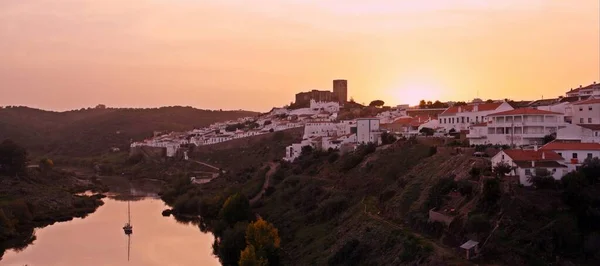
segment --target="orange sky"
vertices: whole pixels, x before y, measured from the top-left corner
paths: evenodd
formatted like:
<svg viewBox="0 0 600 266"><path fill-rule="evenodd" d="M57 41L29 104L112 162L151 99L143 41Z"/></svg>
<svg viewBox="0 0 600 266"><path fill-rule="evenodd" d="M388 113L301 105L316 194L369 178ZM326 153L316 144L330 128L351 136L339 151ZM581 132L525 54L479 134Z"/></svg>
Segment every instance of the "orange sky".
<svg viewBox="0 0 600 266"><path fill-rule="evenodd" d="M478 94L480 98L530 99L556 97L572 87L589 84L600 79L599 60L599 0L505 0L501 1L463 0L256 0L0 0L0 105L26 105L45 109L62 110L93 106L99 103L120 107L146 107L182 105L213 109L246 109L262 111L291 102L296 92L311 89L330 89L332 79L344 78L349 80L349 94L361 103L380 98L390 104L417 103L419 99L470 100Z"/></svg>

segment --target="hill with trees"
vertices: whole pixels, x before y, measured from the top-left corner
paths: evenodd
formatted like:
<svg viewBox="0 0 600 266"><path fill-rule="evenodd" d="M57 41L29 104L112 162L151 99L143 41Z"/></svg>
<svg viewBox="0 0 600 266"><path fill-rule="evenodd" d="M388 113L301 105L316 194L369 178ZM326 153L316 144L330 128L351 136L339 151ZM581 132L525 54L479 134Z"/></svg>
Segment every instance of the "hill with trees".
<svg viewBox="0 0 600 266"><path fill-rule="evenodd" d="M285 265L582 265L598 265L600 258L598 248L600 231L598 215L598 188L600 184L600 160L587 161L581 171L570 174L561 183L541 174L534 179L535 188L520 187L507 178L502 177L503 169L492 169L488 160L474 157L468 152L458 152L457 148L415 139L409 139L378 147L365 145L350 153L341 155L334 151L324 152L306 149L294 163L278 162L274 173L268 174L275 163L268 153L252 155L257 160L245 161L241 166L236 159L229 162L237 167L220 178L198 187L174 183L162 197L174 207L174 213L199 214L203 217L216 217L203 221L201 227L216 234L215 252L224 261L236 262L242 258L254 258L255 251L243 240L248 238L248 225L259 218L248 218L248 210L271 224L278 232L281 263ZM242 224L222 222L224 201L238 193L246 198L253 198L267 179L269 183L261 199L250 204L240 204L244 219ZM469 240L479 241L480 253L470 261L466 260L464 251L458 247ZM238 154L233 148L203 153L203 159L223 162L222 153ZM256 143L248 150L257 150L265 143Z"/></svg>
<svg viewBox="0 0 600 266"><path fill-rule="evenodd" d="M248 116L254 116L259 113L244 111L220 111L204 110L181 106L142 109L124 108L107 108L103 106L64 112L54 112L25 107L8 107L0 108L0 140L11 139L27 148L34 155L88 156L93 156L105 153L112 147L127 150L131 140L140 140L152 136L154 131L182 131L207 126L215 122L235 119Z"/></svg>

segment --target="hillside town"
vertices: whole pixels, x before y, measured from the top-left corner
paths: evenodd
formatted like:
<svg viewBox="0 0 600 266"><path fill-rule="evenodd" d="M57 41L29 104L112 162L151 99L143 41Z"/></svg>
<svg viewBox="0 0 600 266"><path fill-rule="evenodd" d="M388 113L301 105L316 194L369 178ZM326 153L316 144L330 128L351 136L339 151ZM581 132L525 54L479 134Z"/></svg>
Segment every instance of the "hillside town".
<svg viewBox="0 0 600 266"><path fill-rule="evenodd" d="M333 91L323 91L315 90L298 93L294 103L255 117L247 117L232 121L216 123L204 128L195 129L187 132L155 133L154 137L130 144L132 148L145 146L165 148L167 157L173 157L182 147L208 145L296 128L304 128L303 141L287 146L284 160L292 162L301 155L304 147L319 150L338 150L343 153L351 151L360 145L371 143L378 145L382 143L382 135L387 134L399 138L424 137L438 137L473 147L495 146L505 148L491 158L492 165L507 164L511 166L515 175L520 177L519 183L530 186L527 177L532 175L536 169L546 168L557 179L578 168L586 158L600 157L600 83L566 90L565 96L531 101L487 100L475 99L469 102L422 102L418 106L400 105L394 107L384 106L383 101L374 101L366 106L348 100L347 80L333 80Z"/></svg>

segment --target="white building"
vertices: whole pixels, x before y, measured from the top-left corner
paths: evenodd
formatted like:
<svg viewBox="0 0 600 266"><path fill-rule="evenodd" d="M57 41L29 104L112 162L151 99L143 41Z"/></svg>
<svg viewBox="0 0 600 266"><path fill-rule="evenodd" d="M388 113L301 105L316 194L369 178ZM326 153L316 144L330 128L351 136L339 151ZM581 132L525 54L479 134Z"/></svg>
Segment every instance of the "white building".
<svg viewBox="0 0 600 266"><path fill-rule="evenodd" d="M518 146L525 145L542 144L544 136L557 132L561 128L566 126L563 114L554 112L547 111L528 108L522 108L491 114L488 115L487 134L485 143L501 145L514 145Z"/></svg>
<svg viewBox="0 0 600 266"><path fill-rule="evenodd" d="M306 138L314 136L332 136L337 135L338 129L338 124L330 121L311 121L313 122L308 122L305 124L304 133L304 138Z"/></svg>
<svg viewBox="0 0 600 266"><path fill-rule="evenodd" d="M600 157L600 143L583 143L579 142L565 141L558 140L549 143L543 146L540 150L545 151L550 151L555 152L563 158L564 158L567 165L570 171L576 170L580 166L581 166L586 159L590 158Z"/></svg>
<svg viewBox="0 0 600 266"><path fill-rule="evenodd" d="M566 95L570 97L577 96L583 96L600 95L600 85L595 82L592 84L584 87L580 85L579 87L575 89L571 89L571 90L566 92Z"/></svg>
<svg viewBox="0 0 600 266"><path fill-rule="evenodd" d="M569 140L588 143L591 142L596 143L600 143L600 125L586 124L579 125L571 124L566 124L565 128L560 128L557 133L557 140Z"/></svg>
<svg viewBox="0 0 600 266"><path fill-rule="evenodd" d="M506 102L500 102L498 103L473 103L463 106L453 106L448 108L442 113L438 117L439 122L441 127L443 127L448 131L454 129L454 131L458 132L462 130L467 130L471 124L476 124L482 122L487 122L488 120L487 115L504 111L513 110L514 108Z"/></svg>
<svg viewBox="0 0 600 266"><path fill-rule="evenodd" d="M572 123L575 124L587 124L600 125L600 99L590 99L582 101L573 103L572 110L573 114L573 118Z"/></svg>
<svg viewBox="0 0 600 266"><path fill-rule="evenodd" d="M570 171L568 169L564 164L564 159L558 154L553 151L547 150L527 150L513 149L511 150L503 150L491 158L492 167L496 167L499 163L505 163L513 167L514 170L511 174L519 177L519 183L527 186L531 186L530 177L535 176L536 169L544 168L551 174L555 180L559 180Z"/></svg>
<svg viewBox="0 0 600 266"><path fill-rule="evenodd" d="M357 121L357 142L362 144L371 143L380 144L380 134L381 136L380 127L380 120L376 118L358 118Z"/></svg>
<svg viewBox="0 0 600 266"><path fill-rule="evenodd" d="M469 141L470 146L471 145L484 145L491 144L489 139L488 138L488 123L486 122L480 122L482 123L477 123L470 126L469 128L469 132L466 136Z"/></svg>
<svg viewBox="0 0 600 266"><path fill-rule="evenodd" d="M325 111L330 113L334 113L339 112L340 108L340 106L338 102L318 102L311 98L310 103L310 109L317 112L321 111Z"/></svg>

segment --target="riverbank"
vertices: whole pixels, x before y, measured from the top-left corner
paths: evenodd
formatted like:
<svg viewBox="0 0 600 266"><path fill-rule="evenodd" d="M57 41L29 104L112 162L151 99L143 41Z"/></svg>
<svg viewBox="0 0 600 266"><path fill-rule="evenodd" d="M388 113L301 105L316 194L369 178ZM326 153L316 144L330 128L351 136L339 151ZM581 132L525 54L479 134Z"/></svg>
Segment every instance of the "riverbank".
<svg viewBox="0 0 600 266"><path fill-rule="evenodd" d="M0 177L0 255L4 253L4 249L15 248L23 248L35 240L34 228L47 226L57 222L67 221L77 217L84 217L95 210L104 203L100 199L101 195L86 196L75 194L86 191L100 192L107 189L99 181L80 177L74 173L60 170L41 170L37 168L30 168L26 174L18 177Z"/></svg>

